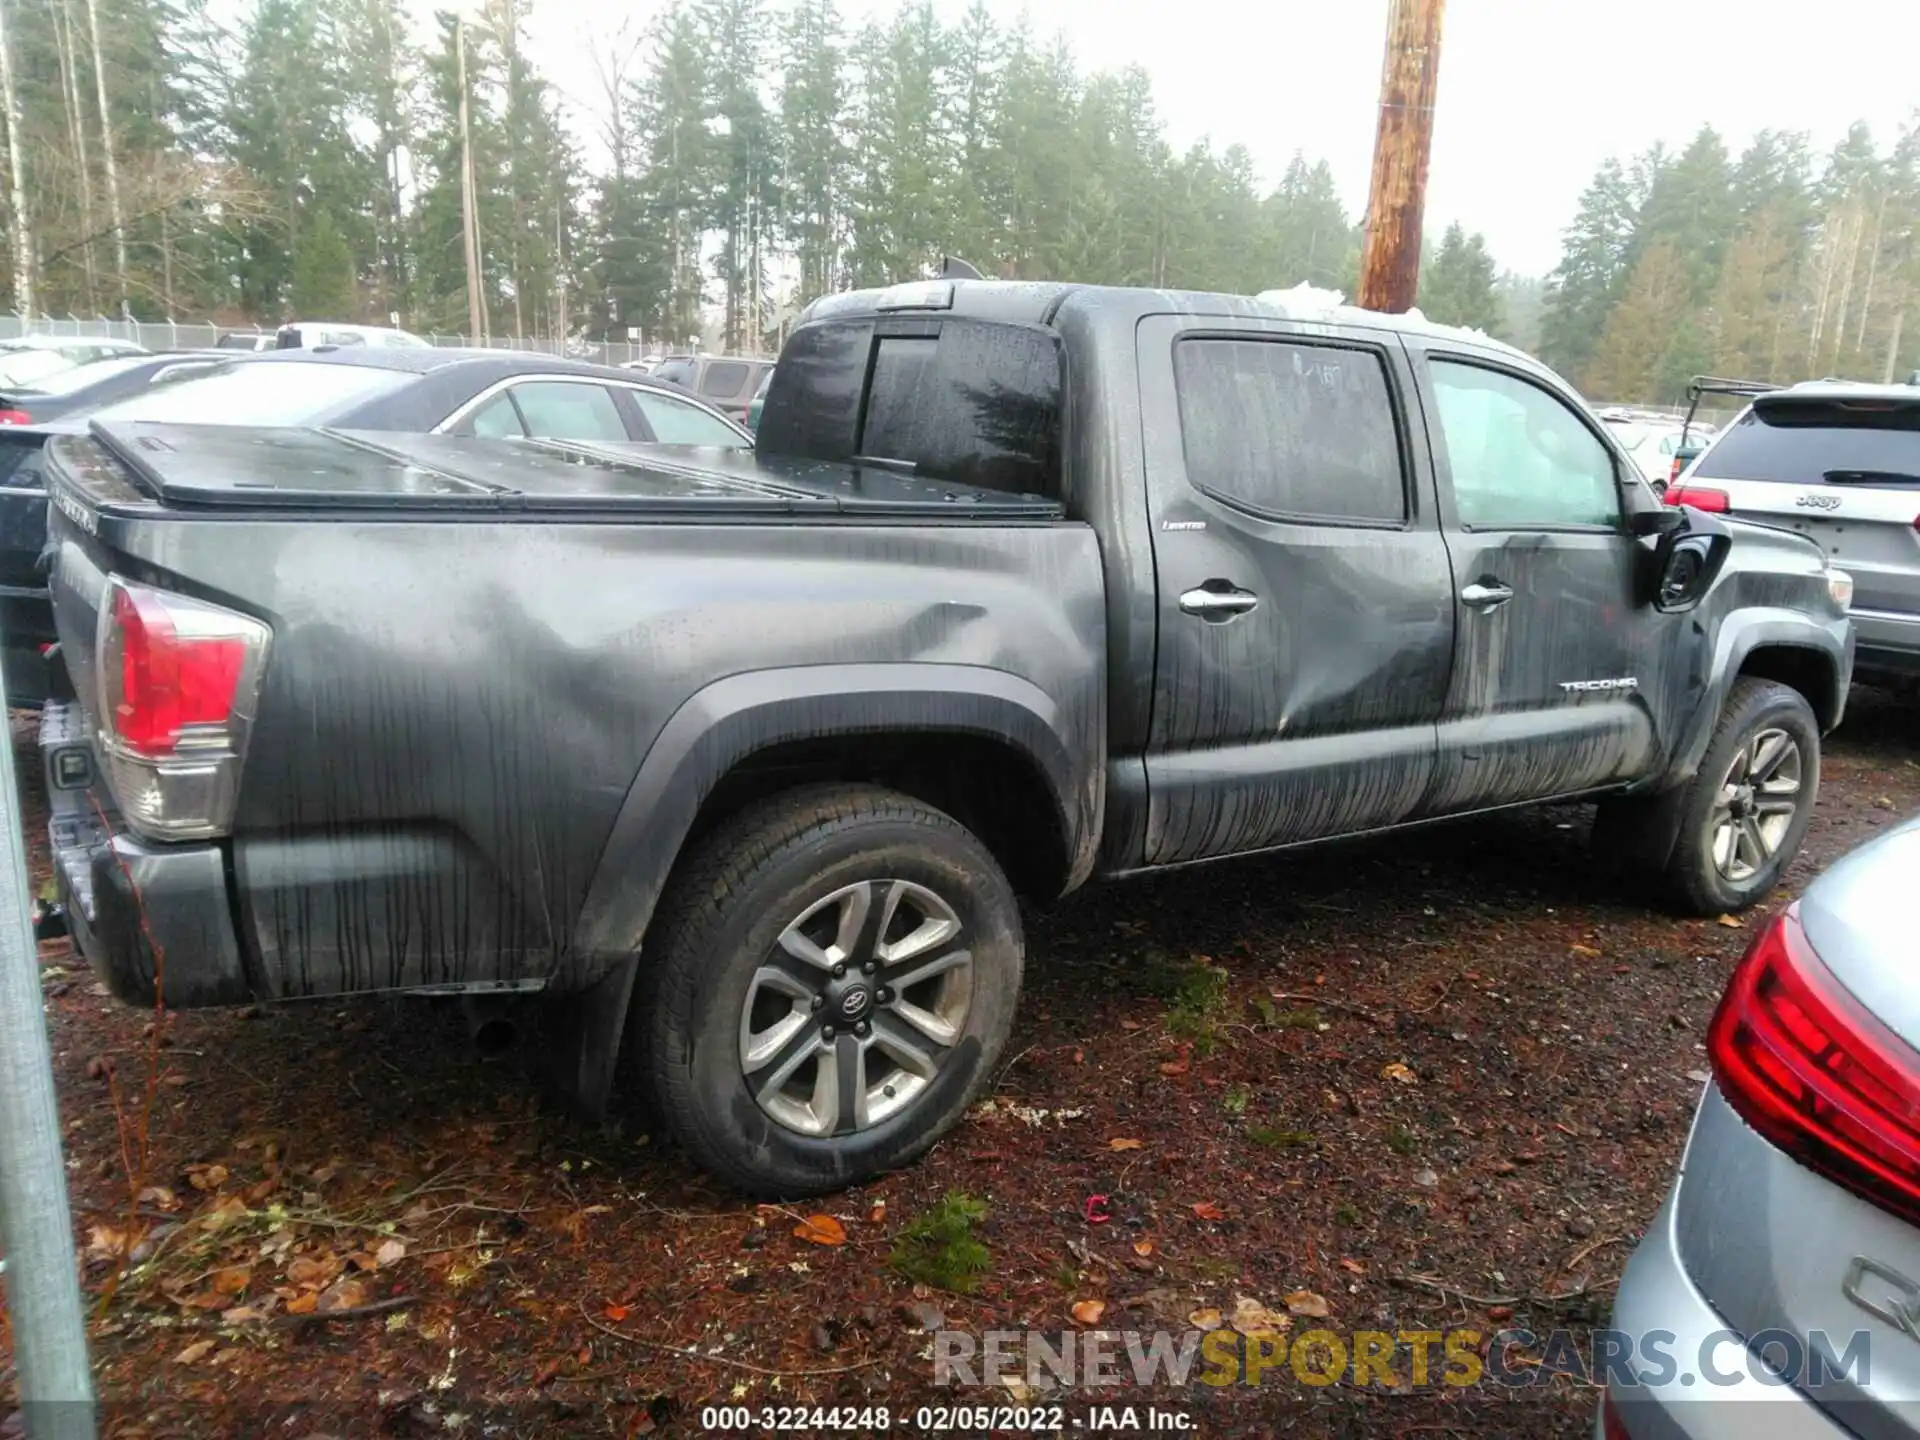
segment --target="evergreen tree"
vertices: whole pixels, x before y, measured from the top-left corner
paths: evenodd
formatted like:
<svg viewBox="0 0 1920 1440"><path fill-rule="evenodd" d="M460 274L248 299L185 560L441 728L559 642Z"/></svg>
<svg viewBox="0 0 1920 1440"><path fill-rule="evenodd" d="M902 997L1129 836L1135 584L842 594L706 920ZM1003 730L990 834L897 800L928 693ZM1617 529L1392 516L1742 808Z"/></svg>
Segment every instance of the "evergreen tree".
<svg viewBox="0 0 1920 1440"><path fill-rule="evenodd" d="M1638 209L1634 187L1619 161L1608 159L1582 194L1574 221L1564 234L1562 258L1549 278L1541 332L1541 354L1548 363L1572 377L1582 377L1593 362L1603 332L1626 278Z"/></svg>
<svg viewBox="0 0 1920 1440"><path fill-rule="evenodd" d="M1457 221L1448 228L1428 264L1422 266L1418 296L1420 309L1434 322L1478 329L1494 335L1503 329L1504 319L1496 289L1496 267L1481 234L1468 235Z"/></svg>

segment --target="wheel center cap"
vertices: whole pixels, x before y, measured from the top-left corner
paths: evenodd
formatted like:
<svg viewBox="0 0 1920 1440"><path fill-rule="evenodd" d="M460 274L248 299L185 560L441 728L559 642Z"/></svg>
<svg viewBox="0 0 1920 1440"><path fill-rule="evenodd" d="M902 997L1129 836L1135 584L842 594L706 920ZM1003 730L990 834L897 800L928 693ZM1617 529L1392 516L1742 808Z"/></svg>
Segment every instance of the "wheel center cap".
<svg viewBox="0 0 1920 1440"><path fill-rule="evenodd" d="M844 986L832 1003L835 1010L843 1021L857 1021L865 1017L872 1005L872 992L868 985L857 983Z"/></svg>
<svg viewBox="0 0 1920 1440"><path fill-rule="evenodd" d="M1742 786L1736 794L1732 808L1736 817L1745 818L1753 813L1754 807L1754 790L1750 787Z"/></svg>

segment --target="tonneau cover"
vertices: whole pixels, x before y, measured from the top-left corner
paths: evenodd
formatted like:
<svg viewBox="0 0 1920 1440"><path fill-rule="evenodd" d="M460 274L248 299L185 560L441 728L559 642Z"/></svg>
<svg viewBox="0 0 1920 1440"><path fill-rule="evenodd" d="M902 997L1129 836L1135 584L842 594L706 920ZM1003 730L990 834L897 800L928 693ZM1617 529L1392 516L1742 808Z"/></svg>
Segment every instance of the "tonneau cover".
<svg viewBox="0 0 1920 1440"><path fill-rule="evenodd" d="M165 504L184 508L609 513L729 518L759 515L929 518L990 521L1057 519L1064 511L1054 500L957 485L871 465L831 463L738 450L625 442L487 439L385 432L95 421L92 435L132 471L141 487Z"/></svg>

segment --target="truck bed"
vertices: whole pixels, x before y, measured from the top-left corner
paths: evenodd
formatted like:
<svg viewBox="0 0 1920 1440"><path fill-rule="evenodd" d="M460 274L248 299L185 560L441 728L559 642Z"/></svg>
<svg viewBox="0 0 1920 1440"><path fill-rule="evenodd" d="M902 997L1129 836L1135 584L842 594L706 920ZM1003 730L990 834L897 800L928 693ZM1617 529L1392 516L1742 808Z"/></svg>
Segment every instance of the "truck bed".
<svg viewBox="0 0 1920 1440"><path fill-rule="evenodd" d="M893 469L688 449L126 424L55 440L48 451L53 602L63 657L85 714L59 721L89 735L100 721L97 643L110 576L193 597L265 621L272 640L228 835L203 843L157 843L126 822L101 781L78 811L110 822L70 845L60 864L83 907L126 911L130 883L145 890L147 921L230 925L232 945L183 931L169 951L169 989L192 1003L394 989L583 986L636 946L669 866L704 797L749 755L799 755L822 733L929 734L1021 745L1054 806L1074 880L1093 867L1105 755L1103 575L1095 535L1049 502L925 480ZM78 918L103 933L132 922L99 912ZM145 976L109 977L137 997Z"/></svg>
<svg viewBox="0 0 1920 1440"><path fill-rule="evenodd" d="M387 512L618 516L651 520L792 517L1010 522L1061 518L1058 502L922 478L891 464L834 463L741 450L606 442L498 440L325 429L250 429L221 426L94 422L91 436L127 469L143 495L175 508L219 511L291 508L346 513Z"/></svg>

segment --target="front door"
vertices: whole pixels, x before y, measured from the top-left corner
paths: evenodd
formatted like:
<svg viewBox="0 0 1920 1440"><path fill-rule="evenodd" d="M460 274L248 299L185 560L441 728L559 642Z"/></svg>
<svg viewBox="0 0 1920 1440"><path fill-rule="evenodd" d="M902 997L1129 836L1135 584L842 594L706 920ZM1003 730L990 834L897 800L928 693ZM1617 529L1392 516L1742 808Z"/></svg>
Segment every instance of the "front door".
<svg viewBox="0 0 1920 1440"><path fill-rule="evenodd" d="M1663 649L1655 612L1635 603L1635 544L1626 527L1621 490L1624 462L1583 414L1539 380L1492 357L1421 350L1417 344L1446 536L1456 578L1454 664L1439 733L1438 771L1423 810L1440 815L1587 791L1643 774L1656 744L1652 708L1662 676L1643 672Z"/></svg>
<svg viewBox="0 0 1920 1440"><path fill-rule="evenodd" d="M1142 322L1138 339L1145 457L1158 584L1158 642L1147 771L1149 797L1145 863L1171 864L1388 826L1412 814L1433 778L1435 734L1453 654L1452 584L1424 452L1410 442L1416 403L1405 351L1393 335L1360 327L1316 327L1311 335L1240 318L1210 329L1204 317L1157 316Z"/></svg>

